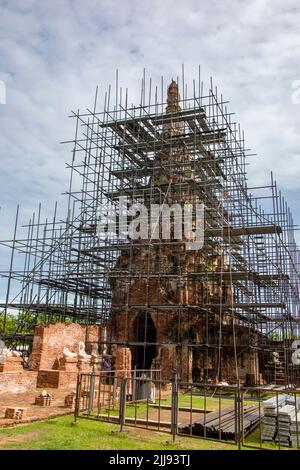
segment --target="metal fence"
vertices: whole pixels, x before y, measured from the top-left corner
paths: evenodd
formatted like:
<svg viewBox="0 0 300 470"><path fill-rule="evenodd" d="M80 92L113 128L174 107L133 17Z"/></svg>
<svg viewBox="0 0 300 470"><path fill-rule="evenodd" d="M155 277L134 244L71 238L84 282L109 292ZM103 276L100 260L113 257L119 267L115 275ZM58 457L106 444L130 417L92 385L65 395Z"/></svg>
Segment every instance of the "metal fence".
<svg viewBox="0 0 300 470"><path fill-rule="evenodd" d="M296 450L300 450L300 390L281 390L269 388L251 388L214 384L186 383L178 380L177 375L171 381L161 380L159 371L145 370L119 371L93 373L81 373L78 379L75 409L75 421L79 419L89 419L109 422L119 425L121 432L125 426L134 426L171 434L174 441L177 435L188 437L221 441L235 445L239 448L246 447L258 449L281 449L289 447Z"/></svg>

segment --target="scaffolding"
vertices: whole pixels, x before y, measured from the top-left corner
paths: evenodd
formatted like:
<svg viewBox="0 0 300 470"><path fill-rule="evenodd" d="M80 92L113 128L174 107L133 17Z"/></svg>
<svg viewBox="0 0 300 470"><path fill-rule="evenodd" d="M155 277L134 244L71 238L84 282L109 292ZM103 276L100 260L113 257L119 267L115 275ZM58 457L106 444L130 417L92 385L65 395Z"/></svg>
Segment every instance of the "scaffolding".
<svg viewBox="0 0 300 470"><path fill-rule="evenodd" d="M161 346L185 347L193 354L188 367L193 368L196 362L206 363L201 381L220 380L225 377L222 365L224 350L233 357L238 381L238 359L245 351L261 364L260 371L271 374L269 381L285 384L295 383L291 361L294 341L300 338L299 307L299 253L294 237L295 226L291 212L272 175L268 186L248 187L246 166L252 153L245 146L244 134L227 108L227 103L212 82L205 93L199 70L198 79L193 81L192 92L188 97L184 74L168 87L167 102L164 79L157 88L143 76L139 106L128 105L128 89L119 88L117 75L114 103L111 86L105 94L103 110L99 111L97 89L93 109L70 114L75 121L75 138L64 143L72 146L72 160L69 164L70 182L66 195L68 206L65 220L59 220L56 206L52 220L43 220L41 205L26 226L19 227L19 210L17 211L13 239L1 241L1 245L11 250L10 267L0 275L7 280L6 299L1 305L3 330L1 336L7 344L26 348L32 340L32 329L36 324L57 321L71 321L91 324L110 325L104 342L109 346L125 346L132 349L135 367L151 368ZM150 208L150 204L203 203L205 208L204 244L200 251L187 250L184 240L164 239L162 234L132 240L123 230L99 234L98 226L114 214L117 221L121 218L125 196L127 207L138 203ZM6 318L10 311L18 315L17 329L13 332L7 332ZM274 352L279 353L272 364Z"/></svg>

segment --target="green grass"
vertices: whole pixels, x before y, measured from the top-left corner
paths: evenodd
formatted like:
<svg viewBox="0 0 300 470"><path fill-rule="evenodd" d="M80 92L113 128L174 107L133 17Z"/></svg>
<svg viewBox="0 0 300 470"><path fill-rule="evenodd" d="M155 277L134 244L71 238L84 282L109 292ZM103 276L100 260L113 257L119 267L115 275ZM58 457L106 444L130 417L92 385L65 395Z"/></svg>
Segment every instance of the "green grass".
<svg viewBox="0 0 300 470"><path fill-rule="evenodd" d="M219 406L219 399L217 398L203 397L193 396L192 400L192 404L193 408L200 408L210 410L218 410ZM126 409L126 417L146 418L147 414L147 402L139 402L135 404L127 404ZM184 407L190 407L190 394L179 394L179 406ZM119 408L117 405L115 408L111 408L108 411L108 408L104 407L99 412L104 415L119 416ZM149 403L149 410L154 420L158 415L158 410L151 407L151 403ZM233 405L233 400L227 399L222 398L221 406ZM161 400L161 405L171 405L171 397L167 397ZM93 413L94 417L98 412L95 408ZM171 411L169 411L169 421L171 418ZM161 411L167 414L166 409ZM156 400L156 404L159 404L158 400Z"/></svg>
<svg viewBox="0 0 300 470"><path fill-rule="evenodd" d="M46 421L32 423L27 425L22 425L12 428L0 429L0 450L8 449L15 450L97 450L110 449L123 450L127 449L134 450L170 450L175 449L186 450L190 449L199 450L233 450L237 447L229 444L194 438L178 437L175 443L172 443L171 435L167 433L161 433L138 428L126 428L126 432L118 433L119 426L106 423L80 419L77 425L72 426L73 416L65 416L59 418Z"/></svg>
<svg viewBox="0 0 300 470"><path fill-rule="evenodd" d="M72 426L73 416L68 415L54 419L36 422L26 425L19 425L13 428L0 429L0 449L51 450L99 450L103 449L114 450L136 449L163 450L189 450L237 450L237 446L232 444L198 438L178 436L174 444L169 432L164 433L142 428L126 427L126 432L119 433L119 425L79 418L77 425ZM205 408L215 410L219 408L219 396L207 397L193 395L192 403L194 408ZM147 403L139 403L137 407L130 405L126 406L126 417L146 418L147 413ZM259 447L260 443L259 427L252 434L246 437L245 442L249 445ZM179 405L190 407L190 393L179 394ZM221 406L233 405L232 397L226 398L222 397ZM261 447L275 450L279 447L276 444L263 442ZM167 397L160 401L162 405L171 403L171 397ZM149 407L150 418L157 419L153 414L158 413ZM119 416L118 406L109 414ZM170 417L165 414L160 419L169 421ZM100 412L107 415L107 411L103 408ZM282 450L294 450L283 447ZM161 413L165 413L162 409Z"/></svg>
<svg viewBox="0 0 300 470"><path fill-rule="evenodd" d="M192 395L192 401L190 393L180 393L178 402L179 406L190 407L191 403L193 408L205 408L208 410L217 410L219 406L219 397L211 398L210 396L204 397L202 396ZM223 397L221 399L221 405L224 406L232 404L232 400L228 400ZM171 403L171 397L166 399L166 403L169 404Z"/></svg>
<svg viewBox="0 0 300 470"><path fill-rule="evenodd" d="M118 432L120 426L102 422L80 419L77 425L72 426L74 416L70 415L50 420L37 422L26 425L21 425L11 428L0 429L0 450L116 450L229 450L237 450L237 446L232 444L198 438L192 438L178 435L174 444L170 434L139 428L127 427L123 433ZM258 429L245 439L248 445L259 446L259 431ZM263 448L276 449L276 444L263 443ZM282 450L292 450L283 446ZM248 450L245 446L242 450Z"/></svg>

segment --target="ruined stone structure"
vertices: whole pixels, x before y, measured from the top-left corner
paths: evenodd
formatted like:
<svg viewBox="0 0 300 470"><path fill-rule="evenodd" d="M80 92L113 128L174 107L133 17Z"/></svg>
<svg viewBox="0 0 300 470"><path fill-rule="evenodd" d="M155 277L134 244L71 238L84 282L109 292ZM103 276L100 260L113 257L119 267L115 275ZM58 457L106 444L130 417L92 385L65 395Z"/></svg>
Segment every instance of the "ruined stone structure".
<svg viewBox="0 0 300 470"><path fill-rule="evenodd" d="M75 324L55 323L57 324L41 325L36 327L29 364L29 368L24 369L22 357L18 356L8 356L0 366L0 393L9 391L14 392L23 392L37 388L76 389L78 373L81 371L88 372L102 370L101 355L101 347L99 348L103 335L104 328L96 325L83 326L79 324ZM87 354L85 349L90 352L95 344L100 352L98 361L93 360L91 355ZM80 357L80 352L83 348L85 357Z"/></svg>
<svg viewBox="0 0 300 470"><path fill-rule="evenodd" d="M110 91L105 97L104 111L98 112L96 99L94 109L82 114L73 112L76 123L75 137L68 142L73 146L67 217L64 221L58 220L56 210L52 220L43 221L40 209L31 219L26 235L19 235L17 215L13 240L2 244L11 247L13 262L17 255L24 258L24 273L12 263L8 276L6 302L0 305L3 310L3 329L1 336L7 345L24 353L31 349L29 368L24 376L20 359L14 358L0 365L0 381L7 373L16 387L26 387L26 381L44 388L74 386L78 372L113 368L128 375L145 369L160 370L162 378L169 381L177 371L181 381L244 383L251 385L272 382L284 384L297 383L300 370L298 352L293 341L299 337L299 253L294 239L292 216L272 177L270 187L248 188L246 169L248 153L241 129L233 122L223 99L212 85L205 93L200 78L189 98L183 74L182 80L172 80L166 91L163 80L160 93L143 79L140 106L130 106L127 94L116 84L114 102ZM198 226L197 207L204 206L203 243L196 247ZM18 312L18 324L15 333L7 332L7 316L10 310ZM262 209L267 194L269 198L268 211ZM129 226L140 236L131 238ZM32 336L32 325L41 324ZM152 213L153 205L161 209ZM188 204L191 212L184 212ZM187 221L190 229L185 231Z"/></svg>
<svg viewBox="0 0 300 470"><path fill-rule="evenodd" d="M162 378L170 379L174 367L183 381L212 381L225 380L236 383L237 377L246 382L247 376L252 377L253 383L260 383L258 353L243 351L248 343L248 329L239 328L236 341L237 356L235 361L233 350L232 320L229 314L220 313L220 304L231 305L233 293L226 283L219 280L208 282L192 273L218 272L229 273L228 257L223 253L218 243L199 250L187 250L185 240L173 246L167 243L155 246L151 244L160 240L152 237L140 240L141 248L137 243L129 257L128 249L119 257L115 269L119 276L110 278L115 281L112 300L112 317L107 327L111 330L111 341L117 343L127 341L132 344L132 368L145 369L155 368L162 370ZM169 186L171 189L163 202L167 204L201 203L198 192L194 191L195 174L192 169L191 159L183 138L178 145L169 146L156 153L153 165L155 169L151 182L155 188ZM166 113L175 114L180 112L178 85L173 80L168 89ZM185 133L183 120L163 124L162 133L166 140L179 136L184 137ZM209 321L199 310L195 311L194 306L206 308L207 304L213 305ZM161 203L159 192L157 197L146 198L145 204L150 208L150 202ZM198 346L206 343L214 347L206 353ZM207 216L206 224L211 227L214 221ZM170 230L174 229L174 218L170 225ZM128 273L134 273L130 283ZM160 218L158 234L162 231ZM253 341L258 339L252 331ZM217 347L220 343L220 355ZM178 184L180 191L175 190Z"/></svg>

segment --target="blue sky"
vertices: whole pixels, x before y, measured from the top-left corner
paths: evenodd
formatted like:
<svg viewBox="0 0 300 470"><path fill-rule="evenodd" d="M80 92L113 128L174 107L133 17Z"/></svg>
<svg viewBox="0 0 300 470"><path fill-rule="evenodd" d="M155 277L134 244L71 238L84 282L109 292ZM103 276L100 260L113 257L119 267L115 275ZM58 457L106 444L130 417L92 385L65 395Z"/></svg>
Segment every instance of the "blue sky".
<svg viewBox="0 0 300 470"><path fill-rule="evenodd" d="M20 201L22 217L26 220L41 200L46 214L51 212L55 201L68 186L68 173L64 163L70 159L69 148L58 143L73 136L73 121L67 117L71 109L84 109L92 104L96 85L103 96L109 84L114 82L115 70L119 69L120 85L129 88L130 102L138 103L143 67L158 85L162 74L166 83L181 73L181 64L185 64L186 81L191 90L193 79L197 77L199 63L207 84L211 75L225 99L230 100L229 110L236 113L235 117L245 130L247 146L259 155L251 158L249 169L250 184L259 185L269 182L269 172L271 168L293 210L296 224L300 222L299 190L300 186L300 104L292 104L293 81L300 80L300 5L298 0L233 0L229 1L205 0L143 0L72 0L0 0L0 79L6 83L7 103L0 105L0 155L1 161L0 184L0 239L12 234L12 225L16 204Z"/></svg>

